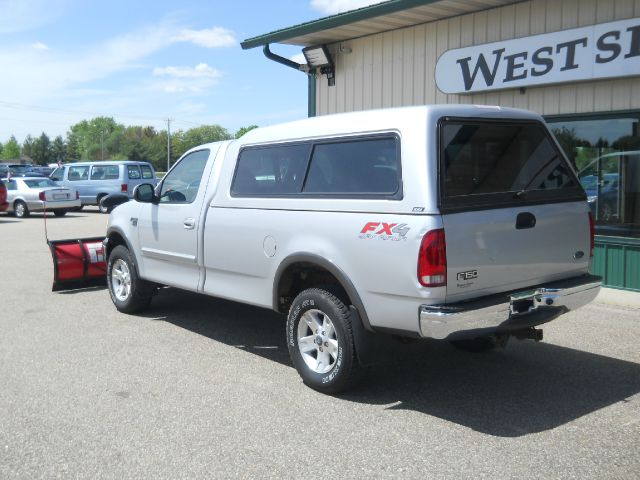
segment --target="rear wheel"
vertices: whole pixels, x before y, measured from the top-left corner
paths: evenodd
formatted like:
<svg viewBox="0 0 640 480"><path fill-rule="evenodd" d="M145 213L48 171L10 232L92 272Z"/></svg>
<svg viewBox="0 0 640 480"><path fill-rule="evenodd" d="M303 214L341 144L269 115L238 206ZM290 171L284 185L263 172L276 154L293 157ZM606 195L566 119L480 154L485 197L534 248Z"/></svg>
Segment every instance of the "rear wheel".
<svg viewBox="0 0 640 480"><path fill-rule="evenodd" d="M65 216L67 212L67 210L61 209L57 209L59 210L54 210L54 214L55 216L60 217Z"/></svg>
<svg viewBox="0 0 640 480"><path fill-rule="evenodd" d="M326 290L314 288L301 292L292 302L287 321L287 340L290 356L295 367L306 385L323 393L337 393L353 386L360 376L360 368L356 357L349 309L341 300Z"/></svg>
<svg viewBox="0 0 640 480"><path fill-rule="evenodd" d="M30 212L25 202L19 200L15 202L14 207L14 213L16 217L20 218L24 218L30 216Z"/></svg>
<svg viewBox="0 0 640 480"><path fill-rule="evenodd" d="M156 289L154 285L139 278L137 272L135 264L129 251L125 246L117 245L113 250L109 256L107 270L107 281L111 298L114 304L118 310L124 313L135 313L143 310L148 307L154 294Z"/></svg>

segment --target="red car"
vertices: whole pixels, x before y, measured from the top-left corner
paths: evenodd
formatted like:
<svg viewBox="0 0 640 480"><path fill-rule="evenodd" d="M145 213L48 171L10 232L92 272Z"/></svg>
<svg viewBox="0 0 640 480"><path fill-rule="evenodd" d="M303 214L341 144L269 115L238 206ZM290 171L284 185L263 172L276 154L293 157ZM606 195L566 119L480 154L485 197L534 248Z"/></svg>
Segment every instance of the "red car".
<svg viewBox="0 0 640 480"><path fill-rule="evenodd" d="M7 201L7 190L5 185L3 181L0 181L0 212L2 212L6 211L9 205Z"/></svg>

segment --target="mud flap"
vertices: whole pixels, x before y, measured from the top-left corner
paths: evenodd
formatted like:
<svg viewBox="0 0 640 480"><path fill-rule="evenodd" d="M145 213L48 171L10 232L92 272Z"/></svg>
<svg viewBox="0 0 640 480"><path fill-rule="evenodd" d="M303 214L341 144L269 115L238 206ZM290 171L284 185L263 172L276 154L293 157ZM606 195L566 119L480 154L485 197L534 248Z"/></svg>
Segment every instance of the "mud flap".
<svg viewBox="0 0 640 480"><path fill-rule="evenodd" d="M364 367L371 366L381 361L379 356L374 353L384 346L384 335L376 334L366 330L363 325L361 318L355 306L349 305L352 330L357 357L360 365Z"/></svg>

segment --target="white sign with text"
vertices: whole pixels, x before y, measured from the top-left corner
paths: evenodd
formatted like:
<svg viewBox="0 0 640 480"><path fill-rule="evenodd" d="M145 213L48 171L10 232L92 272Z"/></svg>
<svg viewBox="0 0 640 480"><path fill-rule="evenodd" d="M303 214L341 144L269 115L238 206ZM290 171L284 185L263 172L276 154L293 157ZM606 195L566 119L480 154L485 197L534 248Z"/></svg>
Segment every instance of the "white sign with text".
<svg viewBox="0 0 640 480"><path fill-rule="evenodd" d="M436 84L441 91L448 94L465 93L587 80L640 75L640 18L636 18L510 40L463 48L450 50L441 55L436 64Z"/></svg>

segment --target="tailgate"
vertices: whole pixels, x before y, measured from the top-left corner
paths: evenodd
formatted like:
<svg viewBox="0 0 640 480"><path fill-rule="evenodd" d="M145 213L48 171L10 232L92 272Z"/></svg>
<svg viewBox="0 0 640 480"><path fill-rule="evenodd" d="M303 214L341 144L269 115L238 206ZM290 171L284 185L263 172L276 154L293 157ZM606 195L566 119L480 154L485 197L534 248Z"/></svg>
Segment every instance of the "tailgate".
<svg viewBox="0 0 640 480"><path fill-rule="evenodd" d="M583 202L573 202L451 214L443 216L447 247L447 301L461 300L470 297L506 291L587 273L590 257L590 237L588 209Z"/></svg>
<svg viewBox="0 0 640 480"><path fill-rule="evenodd" d="M588 272L591 246L589 211L584 193L572 169L543 123L535 120L495 120L459 118L442 120L440 124L440 199L447 250L447 302L454 301L511 290L579 275Z"/></svg>

